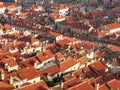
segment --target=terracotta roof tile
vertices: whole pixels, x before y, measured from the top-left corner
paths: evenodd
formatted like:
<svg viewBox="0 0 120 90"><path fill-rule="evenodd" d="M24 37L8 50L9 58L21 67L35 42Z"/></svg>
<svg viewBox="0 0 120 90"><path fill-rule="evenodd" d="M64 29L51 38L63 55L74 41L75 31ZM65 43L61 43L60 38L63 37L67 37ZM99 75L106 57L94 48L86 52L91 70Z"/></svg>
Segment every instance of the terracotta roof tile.
<svg viewBox="0 0 120 90"><path fill-rule="evenodd" d="M17 89L15 90L51 90L49 88L44 81L40 80L42 81L36 83L27 85Z"/></svg>
<svg viewBox="0 0 120 90"><path fill-rule="evenodd" d="M4 63L5 64L7 64L11 67L13 67L19 64L16 62L17 61L13 59L15 58L6 58L8 59L4 59L0 61Z"/></svg>
<svg viewBox="0 0 120 90"><path fill-rule="evenodd" d="M68 59L60 63L60 71L63 72L73 66L77 64L78 62L74 60L72 59L74 58L68 58Z"/></svg>
<svg viewBox="0 0 120 90"><path fill-rule="evenodd" d="M73 76L77 77L76 76L82 77L81 80L83 78L84 80L85 76L80 70L77 70L72 73L73 75Z"/></svg>
<svg viewBox="0 0 120 90"><path fill-rule="evenodd" d="M118 88L120 89L120 82L118 80L114 79L110 81L107 83L113 90L114 90Z"/></svg>
<svg viewBox="0 0 120 90"><path fill-rule="evenodd" d="M110 43L107 47L113 51L120 51L120 48L117 46L111 44Z"/></svg>
<svg viewBox="0 0 120 90"><path fill-rule="evenodd" d="M80 65L87 63L88 62L89 62L90 59L84 56L76 60L80 63Z"/></svg>
<svg viewBox="0 0 120 90"><path fill-rule="evenodd" d="M81 80L75 77L73 77L73 78L65 82L64 82L63 86L63 90L68 90L68 89L77 85L81 83Z"/></svg>
<svg viewBox="0 0 120 90"><path fill-rule="evenodd" d="M61 19L65 18L65 17L56 13L51 13L50 16L55 20Z"/></svg>
<svg viewBox="0 0 120 90"><path fill-rule="evenodd" d="M99 62L94 62L94 63L89 65L91 68L96 70L102 74L105 73L105 72L108 67Z"/></svg>
<svg viewBox="0 0 120 90"><path fill-rule="evenodd" d="M0 90L13 90L15 88L11 85L3 82L0 82Z"/></svg>
<svg viewBox="0 0 120 90"><path fill-rule="evenodd" d="M108 90L108 87L104 84L100 86L99 85L99 90Z"/></svg>
<svg viewBox="0 0 120 90"><path fill-rule="evenodd" d="M46 50L43 52L38 53L37 57L38 57L41 62L42 60L42 62L52 58L54 57L54 55L50 50Z"/></svg>
<svg viewBox="0 0 120 90"><path fill-rule="evenodd" d="M113 23L111 24L105 25L106 28L110 30L118 28L120 28L120 23L119 23L115 22L117 23Z"/></svg>
<svg viewBox="0 0 120 90"><path fill-rule="evenodd" d="M74 90L95 90L93 86L87 82L82 82L84 83L80 83L80 84L75 86L76 89ZM70 89L69 88L69 90L70 90Z"/></svg>
<svg viewBox="0 0 120 90"><path fill-rule="evenodd" d="M52 65L46 68L39 70L40 77L43 77L45 73L47 73L52 76L54 76L54 75L59 73L60 71L59 67L55 64L53 65Z"/></svg>
<svg viewBox="0 0 120 90"><path fill-rule="evenodd" d="M72 41L67 40L69 39L64 39L59 41L58 40L57 44L63 47L63 46L67 45Z"/></svg>
<svg viewBox="0 0 120 90"><path fill-rule="evenodd" d="M33 79L37 77L39 77L39 73L37 71L34 67L30 67L22 70L20 70L16 72L20 75L19 76L22 80L26 79L29 80Z"/></svg>
<svg viewBox="0 0 120 90"><path fill-rule="evenodd" d="M51 31L49 33L55 37L61 36L61 34Z"/></svg>

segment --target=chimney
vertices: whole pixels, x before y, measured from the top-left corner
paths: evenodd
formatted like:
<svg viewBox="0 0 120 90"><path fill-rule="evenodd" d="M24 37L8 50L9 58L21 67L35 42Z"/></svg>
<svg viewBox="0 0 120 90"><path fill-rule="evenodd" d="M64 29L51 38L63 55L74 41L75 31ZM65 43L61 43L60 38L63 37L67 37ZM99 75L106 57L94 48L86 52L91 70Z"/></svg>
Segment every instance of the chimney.
<svg viewBox="0 0 120 90"><path fill-rule="evenodd" d="M99 90L99 83L95 83L95 90Z"/></svg>
<svg viewBox="0 0 120 90"><path fill-rule="evenodd" d="M2 80L3 82L4 78L4 71L2 70L0 74L0 80Z"/></svg>
<svg viewBox="0 0 120 90"><path fill-rule="evenodd" d="M8 69L7 67L9 73L11 70L10 66L8 64Z"/></svg>
<svg viewBox="0 0 120 90"><path fill-rule="evenodd" d="M10 84L13 84L13 77L11 75L9 80Z"/></svg>
<svg viewBox="0 0 120 90"><path fill-rule="evenodd" d="M37 62L35 62L34 65L35 69L37 66Z"/></svg>

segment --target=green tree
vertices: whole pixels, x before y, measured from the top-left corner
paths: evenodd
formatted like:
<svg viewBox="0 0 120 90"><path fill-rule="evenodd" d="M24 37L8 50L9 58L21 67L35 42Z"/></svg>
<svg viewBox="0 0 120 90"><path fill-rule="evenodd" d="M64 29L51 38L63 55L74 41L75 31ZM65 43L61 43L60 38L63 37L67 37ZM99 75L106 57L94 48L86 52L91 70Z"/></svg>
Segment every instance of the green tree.
<svg viewBox="0 0 120 90"><path fill-rule="evenodd" d="M46 77L43 77L42 79L49 87L53 87L55 85L54 82L55 81L50 80Z"/></svg>

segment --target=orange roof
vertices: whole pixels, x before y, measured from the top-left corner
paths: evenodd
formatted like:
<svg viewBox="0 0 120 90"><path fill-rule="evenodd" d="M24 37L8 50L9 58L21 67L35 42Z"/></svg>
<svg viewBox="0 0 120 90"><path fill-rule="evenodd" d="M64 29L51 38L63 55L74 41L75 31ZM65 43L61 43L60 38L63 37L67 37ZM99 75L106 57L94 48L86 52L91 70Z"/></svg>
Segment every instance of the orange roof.
<svg viewBox="0 0 120 90"><path fill-rule="evenodd" d="M31 36L24 36L18 39L21 41L33 43L39 41Z"/></svg>
<svg viewBox="0 0 120 90"><path fill-rule="evenodd" d="M11 26L9 24L5 24L4 27L5 30L11 30Z"/></svg>
<svg viewBox="0 0 120 90"><path fill-rule="evenodd" d="M8 64L10 67L13 67L19 64L15 61L17 60L14 60L14 58L9 57L11 58L4 59L0 61L4 63L4 64Z"/></svg>
<svg viewBox="0 0 120 90"><path fill-rule="evenodd" d="M116 23L118 22L110 24L105 25L106 28L110 30L118 28L120 28L120 23Z"/></svg>
<svg viewBox="0 0 120 90"><path fill-rule="evenodd" d="M3 2L4 6L8 8L8 9L12 9L20 6L20 5L14 3L8 2L4 2L4 4Z"/></svg>
<svg viewBox="0 0 120 90"><path fill-rule="evenodd" d="M66 9L66 5L64 4L60 4L59 6L59 10Z"/></svg>
<svg viewBox="0 0 120 90"><path fill-rule="evenodd" d="M44 48L48 49L55 48L56 45L53 43L49 44Z"/></svg>
<svg viewBox="0 0 120 90"><path fill-rule="evenodd" d="M0 90L13 90L15 88L11 85L3 82L0 82Z"/></svg>
<svg viewBox="0 0 120 90"><path fill-rule="evenodd" d="M40 77L43 77L45 73L47 73L52 76L59 73L60 71L59 67L55 64L53 65L52 65L46 68L39 70Z"/></svg>
<svg viewBox="0 0 120 90"><path fill-rule="evenodd" d="M94 76L96 74L88 67L84 67L83 69L86 73L90 75L90 77Z"/></svg>
<svg viewBox="0 0 120 90"><path fill-rule="evenodd" d="M82 83L80 83L80 84L75 86L75 90L95 90L93 86L86 81ZM71 90L73 89L68 89ZM72 88L73 88L73 87L72 86Z"/></svg>
<svg viewBox="0 0 120 90"><path fill-rule="evenodd" d="M56 52L55 59L55 60L59 60L65 58L64 55L62 55L59 51L57 54Z"/></svg>
<svg viewBox="0 0 120 90"><path fill-rule="evenodd" d="M39 63L36 57L34 56L35 57L28 58L23 61L25 65L26 64L28 66L34 66L34 63L38 63L37 64Z"/></svg>
<svg viewBox="0 0 120 90"><path fill-rule="evenodd" d="M60 15L57 13L51 13L50 15L54 20L61 19L65 18L65 17Z"/></svg>
<svg viewBox="0 0 120 90"><path fill-rule="evenodd" d="M108 54L104 52L96 52L95 55L95 57L101 57L108 56Z"/></svg>
<svg viewBox="0 0 120 90"><path fill-rule="evenodd" d="M93 62L95 63L88 65L91 67L101 73L104 73L107 68L108 67L99 62Z"/></svg>
<svg viewBox="0 0 120 90"><path fill-rule="evenodd" d="M73 86L77 85L81 83L81 80L75 77L73 77L73 78L65 82L64 82L63 86L63 90L67 90L71 87L75 87Z"/></svg>
<svg viewBox="0 0 120 90"><path fill-rule="evenodd" d="M56 37L61 36L61 34L51 31L49 33L54 36Z"/></svg>
<svg viewBox="0 0 120 90"><path fill-rule="evenodd" d="M83 47L88 49L97 48L97 44L96 46L94 43L87 41L83 44Z"/></svg>
<svg viewBox="0 0 120 90"><path fill-rule="evenodd" d="M100 86L99 85L99 90L108 90L108 87L104 84Z"/></svg>
<svg viewBox="0 0 120 90"><path fill-rule="evenodd" d="M73 45L73 49L74 48L77 50L81 49L83 46L81 43L76 43Z"/></svg>
<svg viewBox="0 0 120 90"><path fill-rule="evenodd" d="M50 8L58 10L66 9L66 4L61 4L59 5L55 4L51 4L51 7Z"/></svg>
<svg viewBox="0 0 120 90"><path fill-rule="evenodd" d="M85 77L85 75L79 70L74 71L72 74L74 75L72 76L77 76L77 75L81 77Z"/></svg>
<svg viewBox="0 0 120 90"><path fill-rule="evenodd" d="M93 30L89 33L92 35L97 36L105 35L109 32L108 31L102 30Z"/></svg>
<svg viewBox="0 0 120 90"><path fill-rule="evenodd" d="M0 8L4 8L3 2L0 2Z"/></svg>
<svg viewBox="0 0 120 90"><path fill-rule="evenodd" d="M84 56L78 59L77 60L81 65L88 62L90 59Z"/></svg>
<svg viewBox="0 0 120 90"><path fill-rule="evenodd" d="M35 83L23 86L23 87L16 89L17 90L49 90L49 88L44 81L40 80L42 81Z"/></svg>
<svg viewBox="0 0 120 90"><path fill-rule="evenodd" d="M54 54L49 50L46 50L43 52L38 53L37 57L38 57L41 62L42 60L42 62L47 60L51 58L53 58Z"/></svg>
<svg viewBox="0 0 120 90"><path fill-rule="evenodd" d="M93 79L94 80L90 80L91 85L92 84L95 84L97 82L101 85L110 80L108 79L109 80L106 79L105 81L104 77L106 76L102 76L102 75L98 77Z"/></svg>
<svg viewBox="0 0 120 90"><path fill-rule="evenodd" d="M26 79L29 80L33 79L37 77L39 77L39 73L37 71L34 67L30 67L22 70L17 71L17 72L19 76L22 80Z"/></svg>
<svg viewBox="0 0 120 90"><path fill-rule="evenodd" d="M117 46L111 44L110 43L107 47L113 51L120 51L120 48Z"/></svg>
<svg viewBox="0 0 120 90"><path fill-rule="evenodd" d="M68 45L71 41L67 39L64 39L59 41L58 40L57 44L63 47L63 46Z"/></svg>
<svg viewBox="0 0 120 90"><path fill-rule="evenodd" d="M67 60L64 61L60 63L60 71L63 72L68 69L77 64L78 62L75 60L72 59L74 58L68 57Z"/></svg>
<svg viewBox="0 0 120 90"><path fill-rule="evenodd" d="M114 89L119 88L120 90L120 82L118 80L114 79L110 81L107 83L113 90L116 90Z"/></svg>

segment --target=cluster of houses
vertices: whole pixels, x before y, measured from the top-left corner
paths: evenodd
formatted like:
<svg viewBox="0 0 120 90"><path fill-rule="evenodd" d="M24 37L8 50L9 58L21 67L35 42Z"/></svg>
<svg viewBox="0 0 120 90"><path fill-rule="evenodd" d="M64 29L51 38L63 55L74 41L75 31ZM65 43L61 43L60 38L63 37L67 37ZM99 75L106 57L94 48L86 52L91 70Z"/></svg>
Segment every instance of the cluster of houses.
<svg viewBox="0 0 120 90"><path fill-rule="evenodd" d="M120 13L120 2L116 1L117 2L105 2L101 4L91 2L86 4L74 4L70 3L60 4L53 4L55 3L45 4L41 3L39 4L35 4L28 8L24 8L16 3L4 2L0 2L0 22L1 20L0 29L0 90L110 90L120 90L120 71L119 67L120 63L120 19L119 15ZM51 87L45 79L54 83ZM27 2L29 0L24 0Z"/></svg>

